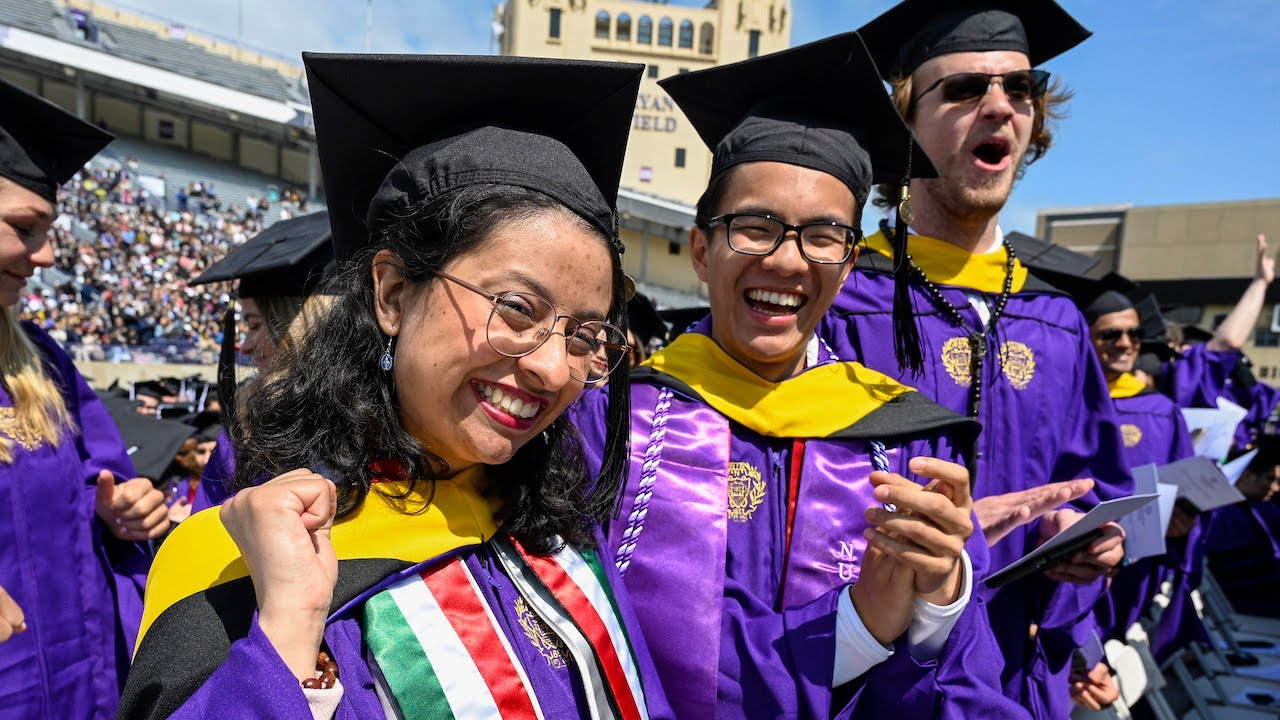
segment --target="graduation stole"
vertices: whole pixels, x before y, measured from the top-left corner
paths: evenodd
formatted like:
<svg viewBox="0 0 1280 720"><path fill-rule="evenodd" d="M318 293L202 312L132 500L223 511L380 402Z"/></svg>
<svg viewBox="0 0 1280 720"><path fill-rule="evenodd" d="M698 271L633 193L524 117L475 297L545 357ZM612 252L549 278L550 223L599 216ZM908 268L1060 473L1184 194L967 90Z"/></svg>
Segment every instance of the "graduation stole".
<svg viewBox="0 0 1280 720"><path fill-rule="evenodd" d="M793 377L776 382L763 379L726 353L712 338L697 332L685 332L664 349L657 352L645 363L647 367L676 379L722 415L762 435L785 438L821 438L835 435L891 401L914 391L892 379L855 362L832 362L814 366Z"/></svg>
<svg viewBox="0 0 1280 720"><path fill-rule="evenodd" d="M480 590L481 581L462 560L456 557L416 574L366 600L361 614L364 637L405 720L436 718L547 718L536 694L495 613ZM594 550L577 551L568 546L551 556L532 556L514 540L500 535L489 544L532 615L521 614L520 622L532 636L541 635L538 618L567 649L584 690L591 718L638 720L648 717L637 664L606 575Z"/></svg>
<svg viewBox="0 0 1280 720"><path fill-rule="evenodd" d="M971 253L946 241L911 233L908 240L908 246L912 259L930 281L937 285L967 288L987 293L1001 293L1004 286L1008 260L1007 249L1002 246L995 252L980 254ZM869 249L889 259L893 259L892 243L881 231L864 239ZM1011 293L1021 292L1028 278L1028 269L1016 258Z"/></svg>
<svg viewBox="0 0 1280 720"><path fill-rule="evenodd" d="M723 351L710 337L699 332L686 332L633 373L630 474L623 493L623 515L609 527L610 546L616 548L615 562L624 576L668 697L677 717L714 717L717 705L727 535L730 513L750 512L766 491L759 477L730 468L731 421L767 437L791 439L809 451L792 446L792 477L819 463L834 473L828 453L844 447L850 486L860 473L869 472L870 458L861 454L863 443L845 443L840 440L890 437L976 424L943 408L888 377L851 362L827 362L777 383L760 378ZM803 594L822 583L810 572L804 581L788 566L787 594ZM673 621L670 605L700 608ZM860 507L852 514L861 523ZM676 392L690 401L676 400Z"/></svg>
<svg viewBox="0 0 1280 720"><path fill-rule="evenodd" d="M248 635L257 600L244 558L221 522L218 507L192 514L165 542L151 565L138 648L121 704L120 717L159 719L172 715L225 660L233 642ZM331 608L331 620L388 578L481 543L498 533L494 516L498 500L483 495L484 467L478 466L446 481L436 482L429 496L420 491L410 493L404 480L383 481L373 488L358 508L334 523L330 536L338 561L338 576Z"/></svg>
<svg viewBox="0 0 1280 720"><path fill-rule="evenodd" d="M1121 399L1130 398L1148 392L1148 386L1130 373L1124 373L1114 380L1108 382L1108 387L1110 392L1110 396L1114 399Z"/></svg>

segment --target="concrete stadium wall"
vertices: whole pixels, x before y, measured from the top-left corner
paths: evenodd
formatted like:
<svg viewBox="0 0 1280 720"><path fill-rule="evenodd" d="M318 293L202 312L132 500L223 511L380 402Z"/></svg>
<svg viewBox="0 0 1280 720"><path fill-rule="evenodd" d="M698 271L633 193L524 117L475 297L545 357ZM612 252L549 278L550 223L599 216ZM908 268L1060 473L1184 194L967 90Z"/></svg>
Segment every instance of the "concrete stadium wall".
<svg viewBox="0 0 1280 720"><path fill-rule="evenodd" d="M105 388L118 381L121 386L129 387L132 383L166 377L187 377L199 374L204 381L214 382L217 377L217 365L113 363L102 361L76 361L76 367L93 388ZM243 378L246 371L242 368L238 377Z"/></svg>
<svg viewBox="0 0 1280 720"><path fill-rule="evenodd" d="M273 176L279 176L279 160L277 146L269 142L243 135L239 137L240 145L240 165L245 168L255 170Z"/></svg>
<svg viewBox="0 0 1280 720"><path fill-rule="evenodd" d="M193 121L191 130L192 142L192 151L202 154L230 163L234 157L234 136L229 131L198 121Z"/></svg>
<svg viewBox="0 0 1280 720"><path fill-rule="evenodd" d="M35 94L39 94L39 83L36 77L21 72L14 69L6 68L0 68L0 77L5 79L27 91Z"/></svg>
<svg viewBox="0 0 1280 720"><path fill-rule="evenodd" d="M144 138L151 142L187 149L188 137L187 118L178 115L162 111L149 107L143 108ZM172 123L172 132L171 137L165 137L161 131L163 123Z"/></svg>
<svg viewBox="0 0 1280 720"><path fill-rule="evenodd" d="M77 108L75 87L70 84L46 79L44 83L44 97L69 112L74 114Z"/></svg>
<svg viewBox="0 0 1280 720"><path fill-rule="evenodd" d="M281 155L282 165L280 169L280 175L287 181L305 186L309 181L309 159L307 153L291 148L283 148Z"/></svg>
<svg viewBox="0 0 1280 720"><path fill-rule="evenodd" d="M95 123L103 123L112 133L140 137L143 131L141 106L136 103L104 95L96 95L93 111L93 119Z"/></svg>

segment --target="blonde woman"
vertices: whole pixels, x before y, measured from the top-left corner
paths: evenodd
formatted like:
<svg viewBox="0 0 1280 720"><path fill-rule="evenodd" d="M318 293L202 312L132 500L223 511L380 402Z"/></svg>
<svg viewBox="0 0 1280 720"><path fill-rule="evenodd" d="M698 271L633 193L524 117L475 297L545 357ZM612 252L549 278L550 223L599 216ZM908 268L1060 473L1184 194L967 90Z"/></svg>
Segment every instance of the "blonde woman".
<svg viewBox="0 0 1280 720"><path fill-rule="evenodd" d="M0 509L0 599L0 662L0 705L6 718L108 718L114 715L141 615L141 591L151 559L146 541L168 530L163 494L146 479L137 478L117 429L70 359L51 338L31 324L19 322L16 308L26 282L38 268L52 266L53 255L47 234L54 219L57 188L110 140L110 136L15 86L0 81Z"/></svg>

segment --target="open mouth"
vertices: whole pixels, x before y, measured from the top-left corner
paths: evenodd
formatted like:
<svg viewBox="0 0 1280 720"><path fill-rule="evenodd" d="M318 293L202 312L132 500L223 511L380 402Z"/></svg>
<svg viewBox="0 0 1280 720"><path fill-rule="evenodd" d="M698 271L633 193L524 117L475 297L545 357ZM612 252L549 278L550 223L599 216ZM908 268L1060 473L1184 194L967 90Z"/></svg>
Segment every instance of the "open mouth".
<svg viewBox="0 0 1280 720"><path fill-rule="evenodd" d="M978 161L980 165L995 169L1003 169L1007 166L1011 151L1011 144L1004 138L995 137L983 141L973 148L972 154Z"/></svg>
<svg viewBox="0 0 1280 720"><path fill-rule="evenodd" d="M744 294L744 298L750 308L758 312L772 316L794 315L802 307L807 303L808 299L804 294L757 289L749 289Z"/></svg>
<svg viewBox="0 0 1280 720"><path fill-rule="evenodd" d="M544 409L545 405L542 401L518 392L511 388L486 383L479 381L473 381L474 385L483 397L486 403L496 409L515 419L532 420Z"/></svg>

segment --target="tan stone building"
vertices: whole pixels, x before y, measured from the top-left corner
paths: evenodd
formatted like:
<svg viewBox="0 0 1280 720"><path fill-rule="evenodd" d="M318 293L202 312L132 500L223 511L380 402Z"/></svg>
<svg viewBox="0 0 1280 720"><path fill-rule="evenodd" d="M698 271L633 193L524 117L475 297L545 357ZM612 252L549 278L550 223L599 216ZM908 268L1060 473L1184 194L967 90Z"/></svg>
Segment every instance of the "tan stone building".
<svg viewBox="0 0 1280 720"><path fill-rule="evenodd" d="M1210 330L1230 311L1254 274L1256 234L1267 234L1273 254L1280 248L1280 198L1244 201L1137 207L1126 205L1096 206L1040 210L1036 233L1043 239L1103 260L1094 273L1114 271L1155 290L1171 318ZM1273 284L1267 294L1267 303L1250 346L1246 348L1260 378L1276 383L1280 378L1280 283Z"/></svg>
<svg viewBox="0 0 1280 720"><path fill-rule="evenodd" d="M687 305L706 293L692 270L688 256L688 231L693 221L693 208L709 177L711 156L692 126L656 81L668 76L734 62L790 47L792 20L789 0L711 0L700 6L636 0L508 0L495 10L495 30L500 32L499 49L503 54L644 63L646 70L638 98L621 183L622 235L628 249L624 259L627 271L666 306Z"/></svg>

